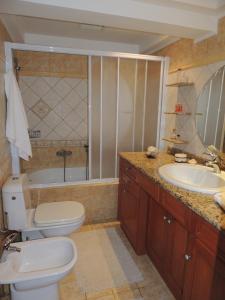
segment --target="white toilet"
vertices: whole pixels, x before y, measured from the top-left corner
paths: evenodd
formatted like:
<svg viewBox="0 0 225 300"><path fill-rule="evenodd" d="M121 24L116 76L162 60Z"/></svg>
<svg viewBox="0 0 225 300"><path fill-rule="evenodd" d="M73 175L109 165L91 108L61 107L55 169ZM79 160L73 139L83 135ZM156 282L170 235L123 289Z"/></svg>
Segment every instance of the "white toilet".
<svg viewBox="0 0 225 300"><path fill-rule="evenodd" d="M30 203L31 198L27 174L20 174L18 177L12 176L8 178L2 189L3 199L3 207L5 215L7 229L13 230L22 231L22 239L25 240L37 239L45 237L66 236L70 234L77 229L83 224L85 217L85 211L83 205L74 201L68 201L45 203L38 205L36 209L26 209L25 202Z"/></svg>

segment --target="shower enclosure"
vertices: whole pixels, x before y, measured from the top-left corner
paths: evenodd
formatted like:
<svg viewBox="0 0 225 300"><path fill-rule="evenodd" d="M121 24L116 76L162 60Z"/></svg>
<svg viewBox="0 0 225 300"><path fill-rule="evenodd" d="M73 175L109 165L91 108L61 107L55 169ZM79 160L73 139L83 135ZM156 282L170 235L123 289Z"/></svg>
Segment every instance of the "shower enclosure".
<svg viewBox="0 0 225 300"><path fill-rule="evenodd" d="M28 116L33 153L40 156L34 164L30 162L20 162L15 150L12 146L13 174L24 171L32 174L35 182L35 176L53 178L47 183L69 181L100 180L118 177L118 152L123 151L143 151L150 145L159 145L160 133L161 104L165 94L165 85L168 69L168 58L135 54L114 53L57 48L19 44L6 43L6 54L7 68L13 67L13 55L17 54L17 61L20 65L21 59L18 53L26 51L26 59L31 55L48 56L55 74L45 73L42 69L40 74L36 75L34 81L29 71L29 61L17 67L22 96L25 88L27 94L23 97ZM56 70L59 61L66 66L67 71L59 76ZM52 96L47 98L48 89L56 94L56 99ZM35 97L28 93L28 87L35 93ZM80 73L76 71L77 66L84 71ZM50 161L57 161L57 167ZM51 55L53 54L58 57L54 60ZM39 124L34 123L38 116ZM61 173L61 179L55 178ZM35 64L35 59L31 59L32 64ZM45 124L50 130L48 134ZM33 173L35 163L37 167ZM80 97L78 100L77 93Z"/></svg>

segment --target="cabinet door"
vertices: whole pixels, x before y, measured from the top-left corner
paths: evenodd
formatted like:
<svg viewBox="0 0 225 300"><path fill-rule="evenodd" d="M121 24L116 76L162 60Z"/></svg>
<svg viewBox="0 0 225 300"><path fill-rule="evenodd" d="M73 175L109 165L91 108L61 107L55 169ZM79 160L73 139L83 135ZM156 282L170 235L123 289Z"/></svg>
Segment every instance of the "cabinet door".
<svg viewBox="0 0 225 300"><path fill-rule="evenodd" d="M221 257L219 256L217 257L215 265L215 270L212 288L211 296L211 300L224 300L225 298L225 264L224 253L220 253Z"/></svg>
<svg viewBox="0 0 225 300"><path fill-rule="evenodd" d="M185 265L185 259L184 259L187 249L188 234L187 230L174 219L172 217L168 217L167 222L168 226L167 235L167 245L168 253L167 257L165 274L167 283L172 291L176 297L176 299L181 299L183 292L184 277Z"/></svg>
<svg viewBox="0 0 225 300"><path fill-rule="evenodd" d="M125 232L129 240L135 249L137 243L137 239L138 221L138 199L129 192L127 191L125 187L124 187L120 193L120 214L121 226L122 228Z"/></svg>
<svg viewBox="0 0 225 300"><path fill-rule="evenodd" d="M147 250L148 254L156 266L159 270L159 271L163 272L164 267L165 259L168 254L167 252L166 241L167 236L166 235L167 226L166 221L166 212L161 206L156 203L154 199L149 199L149 216L148 220L147 239Z"/></svg>
<svg viewBox="0 0 225 300"><path fill-rule="evenodd" d="M183 299L186 300L202 300L200 299L208 300L212 298L210 297L214 270L215 255L197 238L192 238L189 243L187 256L186 257L186 270L184 288L184 294Z"/></svg>

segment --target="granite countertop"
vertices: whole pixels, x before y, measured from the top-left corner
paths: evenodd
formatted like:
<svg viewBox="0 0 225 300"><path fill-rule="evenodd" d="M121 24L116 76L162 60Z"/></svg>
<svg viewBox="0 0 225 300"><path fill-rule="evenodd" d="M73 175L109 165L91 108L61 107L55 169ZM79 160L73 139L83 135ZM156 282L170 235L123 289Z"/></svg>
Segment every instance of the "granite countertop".
<svg viewBox="0 0 225 300"><path fill-rule="evenodd" d="M181 201L191 209L210 223L220 230L225 230L225 212L215 203L212 195L208 195L196 192L192 192L175 186L175 185L167 183L166 181L161 178L158 172L158 168L163 165L174 162L174 157L171 155L163 152L159 153L156 159L150 159L146 157L145 153L141 152L123 152L119 155L129 162L143 173L159 184L171 194L173 195Z"/></svg>

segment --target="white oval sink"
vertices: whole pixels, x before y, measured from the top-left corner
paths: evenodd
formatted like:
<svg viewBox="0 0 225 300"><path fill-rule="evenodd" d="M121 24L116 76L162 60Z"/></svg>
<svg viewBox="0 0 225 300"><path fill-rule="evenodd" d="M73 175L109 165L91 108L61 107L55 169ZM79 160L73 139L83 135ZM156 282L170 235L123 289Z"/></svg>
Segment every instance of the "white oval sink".
<svg viewBox="0 0 225 300"><path fill-rule="evenodd" d="M172 163L163 166L159 168L159 173L162 178L168 182L173 184L179 187L192 191L204 193L209 194L213 194L218 192L225 191L225 172L222 171L219 175L213 172L212 168L200 165L193 165L178 163Z"/></svg>

